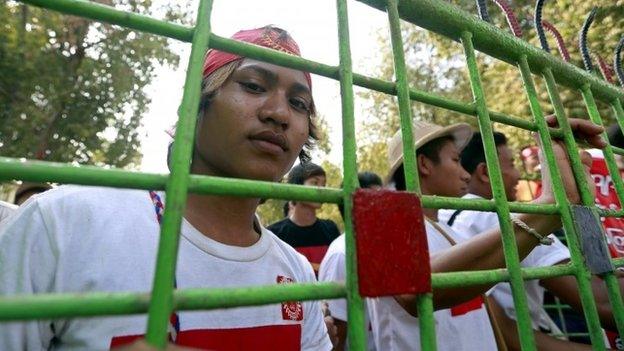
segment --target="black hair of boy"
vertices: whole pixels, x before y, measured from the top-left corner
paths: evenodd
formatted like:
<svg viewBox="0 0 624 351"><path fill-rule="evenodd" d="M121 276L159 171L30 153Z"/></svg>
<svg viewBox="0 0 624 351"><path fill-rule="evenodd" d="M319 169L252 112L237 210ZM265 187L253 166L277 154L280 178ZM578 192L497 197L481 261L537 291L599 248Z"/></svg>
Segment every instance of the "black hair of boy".
<svg viewBox="0 0 624 351"><path fill-rule="evenodd" d="M375 173L367 171L363 172L358 172L358 181L361 189L370 188L374 186L379 186L379 187L383 186L382 179ZM339 212L344 220L344 205L341 203L338 204ZM341 188L343 185L341 183Z"/></svg>
<svg viewBox="0 0 624 351"><path fill-rule="evenodd" d="M306 180L312 177L317 176L326 176L325 170L320 166L311 162L306 162L308 163L299 164L292 168L288 175L287 183L292 184L303 185Z"/></svg>
<svg viewBox="0 0 624 351"><path fill-rule="evenodd" d="M420 147L416 151L416 156L423 155L429 159L437 165L440 161L439 153L447 142L455 142L455 138L451 135L447 135L432 140ZM394 173L392 177L396 190L401 191L406 191L406 186L404 168L403 164L401 164Z"/></svg>
<svg viewBox="0 0 624 351"><path fill-rule="evenodd" d="M469 142L465 147L460 154L460 162L462 166L468 173L473 174L479 164L486 162L485 152L480 132L475 132ZM507 138L503 133L497 132L493 132L495 146L498 147L507 144Z"/></svg>

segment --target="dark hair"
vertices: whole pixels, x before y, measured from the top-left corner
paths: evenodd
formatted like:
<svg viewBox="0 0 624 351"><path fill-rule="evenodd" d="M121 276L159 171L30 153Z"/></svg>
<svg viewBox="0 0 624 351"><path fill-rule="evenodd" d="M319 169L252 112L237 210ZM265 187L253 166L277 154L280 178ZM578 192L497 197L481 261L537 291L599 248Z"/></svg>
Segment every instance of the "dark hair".
<svg viewBox="0 0 624 351"><path fill-rule="evenodd" d="M481 135L479 132L475 132L466 146L462 151L460 155L460 161L462 166L468 173L472 174L480 163L486 162L485 153ZM503 133L497 132L493 132L495 145L496 147L507 144L507 138Z"/></svg>
<svg viewBox="0 0 624 351"><path fill-rule="evenodd" d="M364 189L366 188L370 188L374 186L382 186L383 184L382 179L375 173L367 171L363 172L358 172L358 180L360 187ZM339 203L338 206L340 214L344 219L344 205L341 203ZM341 188L343 185L341 182Z"/></svg>
<svg viewBox="0 0 624 351"><path fill-rule="evenodd" d="M300 185L304 184L305 180L315 176L325 176L326 174L323 168L316 164L310 162L299 164L292 168L288 175L287 183L292 184L296 184Z"/></svg>
<svg viewBox="0 0 624 351"><path fill-rule="evenodd" d="M607 128L607 134L609 142L612 146L618 147L620 148L624 148L624 135L620 129L618 124L616 123L611 125Z"/></svg>
<svg viewBox="0 0 624 351"><path fill-rule="evenodd" d="M432 140L426 143L420 147L416 150L416 156L421 155L426 157L436 164L440 163L440 157L439 153L446 143L455 141L455 138L451 135L447 135ZM392 181L394 182L396 190L402 191L406 191L406 184L403 164L402 163L394 173L392 177Z"/></svg>

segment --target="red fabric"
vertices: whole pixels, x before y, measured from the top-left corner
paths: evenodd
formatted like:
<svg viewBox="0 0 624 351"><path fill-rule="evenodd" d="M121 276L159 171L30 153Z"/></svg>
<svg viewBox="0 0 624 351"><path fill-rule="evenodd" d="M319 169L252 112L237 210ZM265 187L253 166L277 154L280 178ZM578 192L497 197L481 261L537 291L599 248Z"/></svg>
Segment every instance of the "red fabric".
<svg viewBox="0 0 624 351"><path fill-rule="evenodd" d="M318 246L305 246L295 247L295 250L305 256L308 260L313 266L316 272L319 266L325 255L328 249L329 245L320 245Z"/></svg>
<svg viewBox="0 0 624 351"><path fill-rule="evenodd" d="M592 157L592 166L590 171L596 187L596 205L600 208L614 210L619 210L621 207L605 162L604 158L600 157ZM602 218L607 238L608 245L611 256L615 258L620 257L624 257L624 219L615 217Z"/></svg>
<svg viewBox="0 0 624 351"><path fill-rule="evenodd" d="M234 34L231 38L235 40L249 43L284 52L292 55L301 56L298 44L290 37L280 38L280 34L276 31L269 28L257 28L249 30L242 30ZM203 77L207 77L217 69L229 63L241 58L241 56L213 49L210 49L206 55L203 68ZM312 87L310 74L307 72L303 72L308 83L310 90Z"/></svg>
<svg viewBox="0 0 624 351"><path fill-rule="evenodd" d="M482 295L464 303L455 306L451 308L451 314L453 317L463 315L475 310L479 310L483 306L484 302Z"/></svg>
<svg viewBox="0 0 624 351"><path fill-rule="evenodd" d="M384 190L358 189L353 196L353 215L356 237L359 285L359 291L362 296L371 297L405 294L415 294L431 292L431 275L428 246L423 214L420 199L413 193Z"/></svg>
<svg viewBox="0 0 624 351"><path fill-rule="evenodd" d="M289 351L300 350L301 346L301 324L289 324L287 325L276 325L242 328L220 329L207 329L189 330L181 331L178 335L176 343L178 345L196 348L203 350L224 351L254 350L261 351ZM129 344L144 336L140 335L126 336L116 337L111 340L111 348Z"/></svg>

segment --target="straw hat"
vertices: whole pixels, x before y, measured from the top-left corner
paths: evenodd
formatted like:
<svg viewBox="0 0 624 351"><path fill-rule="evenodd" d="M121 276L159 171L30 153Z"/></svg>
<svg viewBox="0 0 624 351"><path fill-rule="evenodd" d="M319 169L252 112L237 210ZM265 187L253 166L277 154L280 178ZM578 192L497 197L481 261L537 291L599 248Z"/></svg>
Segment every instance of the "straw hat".
<svg viewBox="0 0 624 351"><path fill-rule="evenodd" d="M461 150L465 147L471 138L473 133L471 126L465 123L459 123L444 127L434 124L422 121L415 121L413 124L413 130L415 149L416 149L435 139L446 136L453 136L458 149ZM391 167L385 180L386 185L391 181L394 174L403 162L403 148L401 134L401 129L394 134L388 146L388 160Z"/></svg>

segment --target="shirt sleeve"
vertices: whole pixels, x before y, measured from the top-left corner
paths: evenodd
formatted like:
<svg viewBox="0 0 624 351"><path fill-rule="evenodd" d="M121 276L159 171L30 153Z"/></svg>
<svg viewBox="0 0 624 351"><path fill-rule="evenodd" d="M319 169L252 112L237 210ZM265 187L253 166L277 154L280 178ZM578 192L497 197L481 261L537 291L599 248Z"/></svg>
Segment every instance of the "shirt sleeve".
<svg viewBox="0 0 624 351"><path fill-rule="evenodd" d="M344 254L340 252L335 252L326 256L321 263L319 270L319 281L336 282L346 282L346 258ZM330 312L333 317L342 321L347 321L347 308L345 299L332 299L327 301Z"/></svg>
<svg viewBox="0 0 624 351"><path fill-rule="evenodd" d="M309 301L304 303L304 316L303 329L301 343L301 351L328 351L333 348L327 330L321 308L321 301ZM309 264L303 266L306 270L306 282L312 282L316 281L312 268Z"/></svg>
<svg viewBox="0 0 624 351"><path fill-rule="evenodd" d="M57 263L58 249L55 241L47 229L44 220L37 202L30 202L5 223L0 231L0 292L0 296L25 295L50 292L52 288ZM0 350L28 350L49 349L53 334L49 321L30 321L20 322L0 323Z"/></svg>

